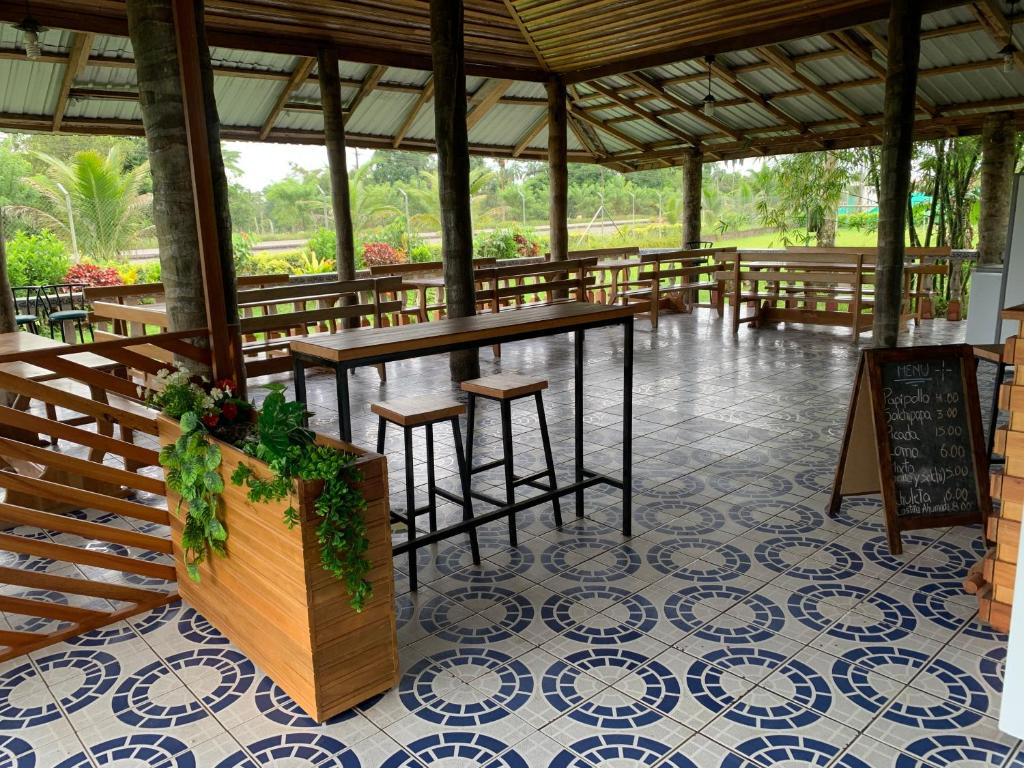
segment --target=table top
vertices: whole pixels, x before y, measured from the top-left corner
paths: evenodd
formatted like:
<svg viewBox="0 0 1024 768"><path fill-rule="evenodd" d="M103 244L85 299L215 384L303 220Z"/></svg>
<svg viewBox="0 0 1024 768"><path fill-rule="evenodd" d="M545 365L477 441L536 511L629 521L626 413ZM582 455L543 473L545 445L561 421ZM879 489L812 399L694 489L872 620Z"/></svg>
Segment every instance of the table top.
<svg viewBox="0 0 1024 768"><path fill-rule="evenodd" d="M590 325L613 324L644 310L642 305L612 306L587 302L566 302L458 318L447 318L424 323L378 328L363 328L297 338L290 343L291 352L330 362L353 362L363 359L387 356L415 356L416 352L430 354L461 344L484 346L514 339L563 331Z"/></svg>
<svg viewBox="0 0 1024 768"><path fill-rule="evenodd" d="M445 284L443 276L402 276L402 283L403 287L414 288L444 288Z"/></svg>
<svg viewBox="0 0 1024 768"><path fill-rule="evenodd" d="M43 349L66 348L72 345L40 335L19 331L0 334L0 355L18 354ZM23 362L0 363L0 371L26 379L37 381L61 377L48 369ZM116 362L92 353L84 352L63 356L63 359L95 369L108 368L118 366Z"/></svg>

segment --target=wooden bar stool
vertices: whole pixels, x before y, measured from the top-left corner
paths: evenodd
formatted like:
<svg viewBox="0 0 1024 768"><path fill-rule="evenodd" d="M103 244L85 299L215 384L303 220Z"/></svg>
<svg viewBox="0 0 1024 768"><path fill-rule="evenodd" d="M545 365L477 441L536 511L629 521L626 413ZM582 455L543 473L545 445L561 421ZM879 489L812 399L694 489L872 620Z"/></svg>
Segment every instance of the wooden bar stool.
<svg viewBox="0 0 1024 768"><path fill-rule="evenodd" d="M548 387L548 380L539 378L533 378L514 373L503 373L462 382L461 387L468 394L467 459L470 475L504 466L506 497L504 505L515 504L515 487L525 485L545 491L553 491L557 489L556 477L542 396L542 391ZM511 402L531 396L535 399L546 465L544 470L522 477L514 475L511 423ZM474 467L472 461L475 424L476 400L477 396L497 401L500 407L502 430L503 457ZM515 514L509 514L509 537L512 546L518 546ZM552 501L556 525L561 527L562 521L559 497L555 496ZM473 492L472 496L500 507L503 502L485 494ZM544 484L538 481L546 477L548 482Z"/></svg>
<svg viewBox="0 0 1024 768"><path fill-rule="evenodd" d="M416 539L415 517L425 512L429 515L430 532L437 532L436 497L440 496L463 506L463 520L471 520L473 516L469 466L463 451L461 432L458 419L465 411L465 407L451 398L431 395L371 403L371 411L379 417L377 452L384 455L386 423L390 422L404 429L404 442L407 506L405 515L392 512L392 516L406 523L409 543ZM461 497L435 485L433 430L434 424L449 422L452 429L462 490ZM427 456L428 504L417 509L415 502L414 460L413 454L412 429L421 426L425 427ZM417 590L417 549L411 546L408 552L410 590ZM480 559L476 528L469 531L473 562L479 565Z"/></svg>

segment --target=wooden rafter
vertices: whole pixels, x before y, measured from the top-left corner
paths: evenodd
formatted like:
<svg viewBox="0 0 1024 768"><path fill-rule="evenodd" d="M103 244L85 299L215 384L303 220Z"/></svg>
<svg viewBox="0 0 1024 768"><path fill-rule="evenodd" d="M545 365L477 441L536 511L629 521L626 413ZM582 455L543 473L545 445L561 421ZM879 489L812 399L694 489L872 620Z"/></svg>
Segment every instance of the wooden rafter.
<svg viewBox="0 0 1024 768"><path fill-rule="evenodd" d="M94 38L92 33L78 32L74 36L66 63L52 122L52 132L60 132L66 108L74 82L81 73L88 61Z"/></svg>
<svg viewBox="0 0 1024 768"><path fill-rule="evenodd" d="M473 105L466 117L467 129L472 130L500 100L505 93L512 85L512 80L489 80L472 96Z"/></svg>
<svg viewBox="0 0 1024 768"><path fill-rule="evenodd" d="M887 46L884 40L873 33L869 33L866 37L871 49L865 47L847 31L838 31L827 36L836 45L846 51L864 66L881 79L886 76L886 68L873 58L872 49L885 56L887 55ZM917 106L932 116L937 116L939 112L931 101L918 90L916 96Z"/></svg>
<svg viewBox="0 0 1024 768"><path fill-rule="evenodd" d="M276 101L263 123L259 133L259 140L265 140L270 133L294 91L307 81L316 62L315 58L309 57L302 57L298 62L290 77L281 90Z"/></svg>
<svg viewBox="0 0 1024 768"><path fill-rule="evenodd" d="M594 117L578 110L571 104L569 106L569 114L574 116L584 123L617 139L617 140L642 152L650 151L650 146L615 128L606 124Z"/></svg>
<svg viewBox="0 0 1024 768"><path fill-rule="evenodd" d="M355 113L357 109L371 92L377 87L387 70L387 66L377 65L372 68L365 78L361 82L356 94L346 108L347 113L351 115Z"/></svg>
<svg viewBox="0 0 1024 768"><path fill-rule="evenodd" d="M981 0L972 4L971 8L979 22L1000 49L1008 43L1012 43L1017 49L1013 55L1016 67L1024 69L1024 53L1014 38L1012 25L996 0Z"/></svg>
<svg viewBox="0 0 1024 768"><path fill-rule="evenodd" d="M406 115L393 140L393 147L398 148L411 128L422 108L432 99L434 86L432 77L427 80L415 102Z"/></svg>
<svg viewBox="0 0 1024 768"><path fill-rule="evenodd" d="M518 158L534 139L537 137L547 124L548 120L548 116L546 113L541 115L517 142L513 150L512 155L514 158Z"/></svg>
<svg viewBox="0 0 1024 768"><path fill-rule="evenodd" d="M677 127L664 118L639 107L633 102L621 96L611 88L597 81L591 81L585 85L594 89L616 104L637 116L655 123L669 134L693 147L699 147L700 140Z"/></svg>
<svg viewBox="0 0 1024 768"><path fill-rule="evenodd" d="M792 79L808 91L812 92L836 111L862 127L866 127L868 123L858 111L835 96L823 87L800 72L788 53L776 46L769 46L758 49L758 53L782 70Z"/></svg>
<svg viewBox="0 0 1024 768"><path fill-rule="evenodd" d="M740 133L717 118L705 115L701 109L689 103L660 87L647 75L641 73L633 73L625 76L627 80L650 93L654 94L677 109L694 117L701 121L718 129L737 140L741 138Z"/></svg>
<svg viewBox="0 0 1024 768"><path fill-rule="evenodd" d="M711 65L713 74L729 83L732 88L742 94L750 102L758 105L764 110L778 119L784 124L801 133L807 131L804 125L774 104L767 98L742 82L737 74L727 66L717 61ZM725 100L719 100L719 106L725 106Z"/></svg>
<svg viewBox="0 0 1024 768"><path fill-rule="evenodd" d="M522 18L519 12L515 7L512 0L503 0L505 6L520 32L534 54L540 67L547 72L550 69L547 64L544 56Z"/></svg>

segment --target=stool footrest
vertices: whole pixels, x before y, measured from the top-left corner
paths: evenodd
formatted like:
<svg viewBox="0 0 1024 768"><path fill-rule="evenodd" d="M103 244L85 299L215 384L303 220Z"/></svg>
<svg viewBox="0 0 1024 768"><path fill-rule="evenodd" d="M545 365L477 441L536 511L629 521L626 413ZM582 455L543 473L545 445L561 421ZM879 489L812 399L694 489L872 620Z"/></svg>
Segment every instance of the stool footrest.
<svg viewBox="0 0 1024 768"><path fill-rule="evenodd" d="M475 474L499 467L505 464L505 458L501 458L470 468L470 473Z"/></svg>
<svg viewBox="0 0 1024 768"><path fill-rule="evenodd" d="M513 476L514 481L513 486L526 485L532 485L539 479L548 477L548 470L545 469L523 477ZM545 486L543 490L550 490L550 488Z"/></svg>
<svg viewBox="0 0 1024 768"><path fill-rule="evenodd" d="M463 497L458 495L443 488L435 487L435 495L459 505L463 505L464 501Z"/></svg>

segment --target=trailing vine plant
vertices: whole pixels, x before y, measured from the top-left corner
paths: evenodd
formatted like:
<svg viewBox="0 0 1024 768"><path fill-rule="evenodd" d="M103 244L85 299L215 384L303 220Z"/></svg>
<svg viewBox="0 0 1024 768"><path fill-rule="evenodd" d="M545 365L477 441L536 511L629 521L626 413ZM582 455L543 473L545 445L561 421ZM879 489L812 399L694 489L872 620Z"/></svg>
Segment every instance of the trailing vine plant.
<svg viewBox="0 0 1024 768"><path fill-rule="evenodd" d="M291 495L295 480L323 482L323 487L313 505L319 519L316 529L323 568L345 583L353 609L361 611L373 593L367 577L370 569L366 554L369 546L363 514L366 504L356 485L362 478L354 466L355 456L336 448L315 443L314 434L303 426L306 413L303 404L286 401L283 385L272 385L260 409L234 395L234 384L224 381L211 388L184 370L161 373L146 402L180 423L181 437L161 450L160 463L165 468L167 487L179 495L178 516L183 502L188 506L181 539L186 569L192 579L199 581L199 566L211 552L225 556L228 533L220 516L220 504L224 486L220 472L222 453L211 437L228 442L269 467L270 479L261 478L248 464L240 464L231 476L233 484L247 487L247 498L254 503L279 501ZM299 513L290 502L282 521L290 528L300 522Z"/></svg>

